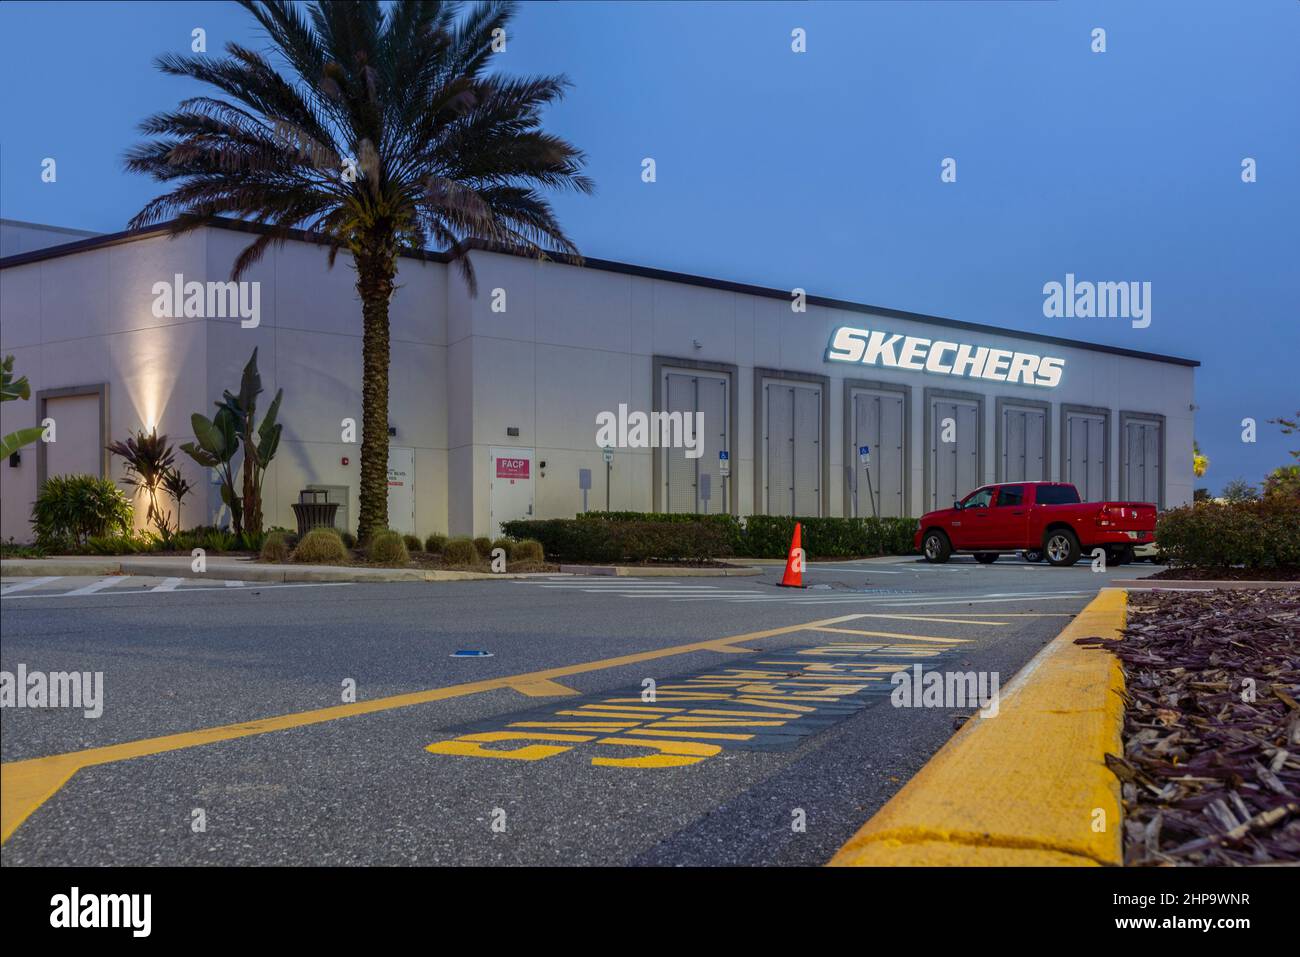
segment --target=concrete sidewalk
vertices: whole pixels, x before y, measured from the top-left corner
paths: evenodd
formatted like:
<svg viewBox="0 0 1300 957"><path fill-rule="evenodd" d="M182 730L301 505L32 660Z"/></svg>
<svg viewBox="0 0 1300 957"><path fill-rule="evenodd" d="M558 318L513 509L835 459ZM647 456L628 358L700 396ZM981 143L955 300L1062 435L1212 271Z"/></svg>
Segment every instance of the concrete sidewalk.
<svg viewBox="0 0 1300 957"><path fill-rule="evenodd" d="M208 555L204 572L194 572L190 557L142 555L125 557L101 557L69 556L44 559L18 559L0 560L0 577L50 576L139 575L192 578L207 578L264 582L384 582L411 581L455 581L536 577L544 573L486 573L432 569L262 563L248 558L217 555Z"/></svg>
<svg viewBox="0 0 1300 957"><path fill-rule="evenodd" d="M120 557L58 556L41 559L0 559L0 577L139 575L192 578L206 578L266 582L342 582L365 583L410 581L458 581L536 578L556 575L712 577L761 575L760 569L745 567L711 568L562 565L559 572L493 573L417 568L392 568L361 566L263 563L246 557L208 555L204 572L194 572L191 558L184 556L141 555Z"/></svg>

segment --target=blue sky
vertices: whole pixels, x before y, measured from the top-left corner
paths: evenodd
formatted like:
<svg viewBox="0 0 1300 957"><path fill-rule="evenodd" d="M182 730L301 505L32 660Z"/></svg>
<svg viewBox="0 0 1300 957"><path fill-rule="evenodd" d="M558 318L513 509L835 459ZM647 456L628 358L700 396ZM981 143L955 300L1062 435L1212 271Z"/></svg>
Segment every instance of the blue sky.
<svg viewBox="0 0 1300 957"><path fill-rule="evenodd" d="M524 4L500 66L517 73L564 72L575 86L547 123L587 152L597 195L556 197L560 218L585 254L1020 329L1197 358L1197 437L1212 463L1203 484L1215 490L1238 475L1256 483L1297 445L1264 421L1299 408L1300 311L1295 287L1300 246L1300 4L1294 0L1026 2L637 3ZM211 53L229 41L264 46L249 16L231 3L5 3L0 15L0 216L105 231L117 231L157 190L152 181L123 173L121 160L141 119L194 91L194 85L157 74L151 60L165 51L189 51L191 29L204 27ZM1087 280L1152 282L1152 323L1142 330L1121 319L1045 319L1042 285L1068 273ZM1241 419L1259 420L1258 443L1241 442ZM807 31L807 53L792 53L790 33L797 26ZM44 157L58 160L57 183L40 182ZM657 183L641 182L642 158L656 159ZM940 182L940 162L957 160L957 182ZM1257 183L1240 180L1244 157L1257 160ZM1107 52L1092 53L1091 31L1105 28Z"/></svg>

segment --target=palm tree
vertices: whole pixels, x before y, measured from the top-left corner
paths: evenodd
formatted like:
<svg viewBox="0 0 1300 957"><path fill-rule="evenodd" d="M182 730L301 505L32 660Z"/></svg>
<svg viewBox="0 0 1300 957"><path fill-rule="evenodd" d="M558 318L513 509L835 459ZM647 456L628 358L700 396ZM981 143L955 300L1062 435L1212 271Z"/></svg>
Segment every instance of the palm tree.
<svg viewBox="0 0 1300 957"><path fill-rule="evenodd" d="M495 44L514 15L513 2L482 2L466 8L451 2L320 0L304 8L284 0L239 0L268 33L284 73L261 53L230 42L224 56L166 54L155 61L165 74L194 78L217 88L224 96L196 96L147 119L139 129L152 138L128 152L126 167L172 185L171 191L149 202L129 223L135 229L171 218L173 234L197 228L209 217L226 213L261 224L267 229L236 258L231 275L236 281L268 248L302 227L325 237L331 268L341 248L352 255L363 320L362 442L358 536L363 540L387 525L389 309L400 250L438 245L452 252L472 295L478 291L466 252L473 241L542 258L548 249L577 256L540 189L594 190L579 149L541 128L541 110L562 97L569 84L563 76L512 78L489 72Z"/></svg>

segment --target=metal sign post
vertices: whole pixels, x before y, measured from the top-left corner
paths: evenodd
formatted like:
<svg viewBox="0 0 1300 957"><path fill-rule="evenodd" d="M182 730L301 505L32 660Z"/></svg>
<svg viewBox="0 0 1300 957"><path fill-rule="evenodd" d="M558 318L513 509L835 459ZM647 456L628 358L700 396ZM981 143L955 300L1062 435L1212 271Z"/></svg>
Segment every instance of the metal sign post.
<svg viewBox="0 0 1300 957"><path fill-rule="evenodd" d="M878 509L872 485L870 471L870 448L867 444L858 447L859 457L859 461L865 471L867 480L869 497L872 507L873 517L879 519Z"/></svg>
<svg viewBox="0 0 1300 957"><path fill-rule="evenodd" d="M606 465L606 512L610 512L611 502L610 492L613 455L612 449L606 447L603 451L603 458Z"/></svg>

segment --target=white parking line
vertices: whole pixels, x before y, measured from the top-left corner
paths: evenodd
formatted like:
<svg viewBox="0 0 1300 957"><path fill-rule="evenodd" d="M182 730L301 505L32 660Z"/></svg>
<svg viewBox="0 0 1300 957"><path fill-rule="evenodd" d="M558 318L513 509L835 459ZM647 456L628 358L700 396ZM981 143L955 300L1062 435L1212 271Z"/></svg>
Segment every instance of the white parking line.
<svg viewBox="0 0 1300 957"><path fill-rule="evenodd" d="M16 584L7 585L0 589L0 596L8 595L16 592L33 588L59 580L63 576L49 576L36 578Z"/></svg>
<svg viewBox="0 0 1300 957"><path fill-rule="evenodd" d="M154 593L174 591L183 580L182 578L167 578L149 591Z"/></svg>
<svg viewBox="0 0 1300 957"><path fill-rule="evenodd" d="M147 589L142 588L138 590L114 592L102 591L88 592L82 589L64 593L3 596L4 600L20 601L42 599L54 599L95 594L99 597L117 597L139 595L156 594L159 588ZM355 584L351 582L310 582L306 583L257 583L259 590L266 590L290 588L332 587ZM171 594L185 595L193 592L225 590L225 584L213 586L199 586L173 590L167 589ZM131 576L121 576L126 579Z"/></svg>
<svg viewBox="0 0 1300 957"><path fill-rule="evenodd" d="M65 593L66 597L92 594L120 583L125 580L128 576L113 576L103 578L95 582L69 592Z"/></svg>

